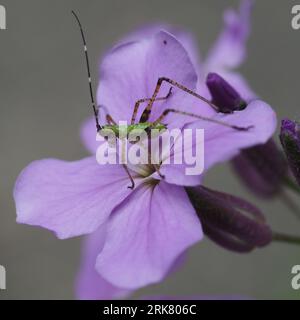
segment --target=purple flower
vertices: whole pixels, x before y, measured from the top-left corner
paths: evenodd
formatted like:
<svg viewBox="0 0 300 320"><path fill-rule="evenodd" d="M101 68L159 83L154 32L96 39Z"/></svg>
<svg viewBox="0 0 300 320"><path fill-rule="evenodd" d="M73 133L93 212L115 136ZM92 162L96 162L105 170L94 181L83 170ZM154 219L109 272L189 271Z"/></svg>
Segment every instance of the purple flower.
<svg viewBox="0 0 300 320"><path fill-rule="evenodd" d="M250 32L250 17L253 4L253 0L242 0L238 11L231 9L226 10L224 14L224 20L225 26L209 53L206 62L206 69L212 72L216 72L221 69L233 69L242 64L246 57L246 45Z"/></svg>
<svg viewBox="0 0 300 320"><path fill-rule="evenodd" d="M96 263L96 269L104 278L117 287L133 289L161 280L181 253L202 238L202 229L199 221L183 187L157 180L151 172L148 177L136 172L136 188L132 191L128 189L128 178L121 165L98 165L95 159L91 157L75 162L68 162L52 159L47 159L33 162L21 173L16 183L14 194L17 211L17 222L40 226L52 230L62 239L94 232L100 228L104 231L105 243L102 249L99 243L99 253Z"/></svg>
<svg viewBox="0 0 300 320"><path fill-rule="evenodd" d="M242 0L238 11L231 9L226 10L224 14L224 27L216 41L210 50L202 65L201 80L200 87L208 93L208 92L204 85L206 78L209 73L216 73L220 75L233 86L246 101L248 101L257 97L256 95L249 86L247 82L238 72L234 71L237 68L245 61L247 55L246 46L250 34L251 16L252 7L254 1L250 0Z"/></svg>
<svg viewBox="0 0 300 320"><path fill-rule="evenodd" d="M176 78L180 72L173 74L178 65L178 60L183 59L179 67L191 70L190 62L193 70L188 76L188 72L184 72L190 80L182 83L195 90L205 97L210 98L210 93L205 83L207 75L212 72L218 73L232 85L247 102L256 98L256 94L252 91L247 82L238 72L232 71L243 63L246 57L246 44L250 31L250 19L253 0L242 0L239 10L229 9L224 12L224 26L208 54L206 59L202 59L198 49L198 44L194 41L194 37L189 33L165 24L147 26L121 39L112 51L108 53L101 65L97 99L99 104L106 106L116 119L128 120L131 115L134 104L138 99L151 97L158 78L162 76L170 77L179 82L183 77ZM180 101L177 97L170 98L166 103L157 103L157 112L152 115L157 116L166 106L170 106L207 116L215 116L215 111L207 105L193 99L180 92L176 92L176 95L181 95ZM177 56L172 53L169 46L160 53L154 54L150 52L145 55L146 50L141 46L152 41L162 29L172 35L184 50L184 57L188 55L188 59L182 58L179 50L174 50ZM95 139L95 128L94 119L91 117L83 123L81 130L81 137L84 144L89 151L94 153L99 144ZM172 116L172 125L175 127L187 122L187 118ZM118 58L122 53L119 49L128 51L127 57ZM112 59L113 50L119 51L119 55ZM167 88L161 91L162 96L167 93ZM139 92L136 87L139 82L145 85L138 85ZM188 67L183 64L188 60ZM154 64L156 72L151 69ZM174 68L170 73L171 64ZM116 67L111 68L116 61ZM167 56L163 51L168 50ZM131 112L126 111L129 106ZM144 52L140 57L140 51ZM177 100L174 106L173 100ZM167 70L163 67L167 65ZM132 70L126 64L133 68ZM111 73L113 68L115 72ZM161 68L157 69L160 64Z"/></svg>
<svg viewBox="0 0 300 320"><path fill-rule="evenodd" d="M205 84L205 78L207 74L212 71L218 72L228 79L243 95L247 100L255 98L255 94L251 91L246 81L237 73L230 70L237 67L244 61L246 54L245 46L249 34L250 14L252 1L247 0L242 2L239 12L232 10L227 10L225 14L225 26L205 61L201 61L197 46L193 38L190 34L163 24L159 25L149 26L133 33L120 41L119 45L127 45L127 49L132 51L127 54L133 57L137 56L138 51L129 44L132 42L138 42L147 38L152 38L162 29L169 31L185 49L188 54L190 59L198 74L197 90L209 98L209 92ZM111 285L111 289L107 291L107 280L102 287L101 284L103 278L99 275L98 283L94 277L98 274L94 271L94 260L100 250L93 246L89 249L89 244L94 240L90 240L88 235L83 252L84 256L78 279L78 281L81 285L77 287L77 292L79 297L97 297L97 291L99 298L119 296L120 289ZM84 123L82 130L82 137L85 144L91 152L95 152L96 146L95 139L94 120L90 119ZM121 77L120 85L112 79L110 82L117 92L123 92L122 84L127 82L129 87L136 85L136 81L140 81L140 77L131 77L127 68L121 69L124 73ZM141 92L141 96L135 95L135 91L129 90L133 96L130 103L142 96L146 97L152 95L153 85L150 89L148 83L145 83ZM115 92L109 92L110 84L103 86L103 80L100 80L99 93L99 103L103 103L103 96L108 95L109 97ZM201 109L198 102L193 112L200 112L204 115L214 115L214 111L205 105L200 103ZM111 79L110 70L106 70L105 66L102 65L100 74L106 83ZM140 63L140 67L135 61L136 68L147 69L144 62ZM258 117L254 110L251 116L256 123ZM86 251L93 256L89 259L85 259ZM232 149L228 151L227 159L231 157ZM224 138L224 146L230 146ZM195 102L193 100L188 107L193 106ZM128 97L128 92L124 92L124 96ZM132 79L132 82L128 83L128 79ZM129 104L122 103L123 107ZM94 288L89 291L90 285ZM256 113L260 112L259 106ZM217 138L222 138L220 133ZM116 103L116 109L120 105ZM222 140L218 146L222 146ZM112 66L115 61L111 61ZM193 83L192 88L196 87ZM117 70L117 74L121 70ZM109 59L110 55L106 57Z"/></svg>
<svg viewBox="0 0 300 320"><path fill-rule="evenodd" d="M300 185L300 126L296 121L292 121L288 119L283 119L281 126L280 139L288 161L289 167L290 167L298 184Z"/></svg>
<svg viewBox="0 0 300 320"><path fill-rule="evenodd" d="M94 156L74 162L49 159L32 162L18 177L14 192L18 222L46 228L54 232L61 239L87 234L96 233L88 241L87 248L91 246L92 254L87 254L90 260L83 262L83 269L93 272L88 262L94 259L97 273L101 275L98 285L104 285L109 296L123 294L130 290L161 281L184 251L203 238L201 224L185 190L184 186L195 186L201 183L201 176L185 176L184 166L161 163L160 172L166 177L163 181L150 166L143 170L137 166L130 169L135 181L136 188L132 191L128 189L128 178L121 165L98 165ZM138 99L150 97L153 91L158 78L164 76L176 80L191 89L197 88L197 74L189 55L179 39L165 31L159 31L151 36L131 42L121 44L108 53L101 66L101 78L98 90L98 100L115 120L130 120L134 104ZM243 148L266 142L274 132L276 124L276 115L266 103L258 100L250 102L246 110L227 115L216 113L202 103L175 89L167 103L163 101L154 105L150 121L156 118L170 105L180 109L204 115L210 114L216 120L243 127L254 126L250 131L239 131L214 123L202 121L191 122L195 119L177 115L169 115L166 121L169 127L188 128L203 128L205 132L205 171L215 164L231 159ZM88 124L88 133L85 137L90 150L94 152L96 147L95 130ZM88 278L91 295L97 297L98 293L94 291L96 282ZM170 87L166 86L160 91L162 96L166 95Z"/></svg>

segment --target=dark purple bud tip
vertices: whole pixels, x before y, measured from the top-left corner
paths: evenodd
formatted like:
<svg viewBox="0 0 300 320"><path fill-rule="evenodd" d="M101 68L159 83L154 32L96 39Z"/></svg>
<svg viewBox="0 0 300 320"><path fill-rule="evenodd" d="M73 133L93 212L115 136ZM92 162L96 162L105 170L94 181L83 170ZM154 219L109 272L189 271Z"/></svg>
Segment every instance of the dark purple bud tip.
<svg viewBox="0 0 300 320"><path fill-rule="evenodd" d="M218 106L219 112L226 113L232 113L233 111L245 109L247 105L245 101L241 97L237 91L222 77L215 73L209 73L206 80L206 83L212 97L212 103Z"/></svg>
<svg viewBox="0 0 300 320"><path fill-rule="evenodd" d="M298 122L289 120L290 119L283 119L281 126L280 139L281 143L286 155L290 167L299 185L300 185L300 125Z"/></svg>

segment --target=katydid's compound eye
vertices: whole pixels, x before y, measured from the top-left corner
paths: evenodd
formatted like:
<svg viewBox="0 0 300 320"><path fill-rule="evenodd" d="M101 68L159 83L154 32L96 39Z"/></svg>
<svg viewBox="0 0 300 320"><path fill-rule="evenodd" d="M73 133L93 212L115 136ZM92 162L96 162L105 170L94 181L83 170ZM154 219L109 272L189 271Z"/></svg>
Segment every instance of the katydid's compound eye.
<svg viewBox="0 0 300 320"><path fill-rule="evenodd" d="M163 42L164 45L167 45L167 41L165 39Z"/></svg>

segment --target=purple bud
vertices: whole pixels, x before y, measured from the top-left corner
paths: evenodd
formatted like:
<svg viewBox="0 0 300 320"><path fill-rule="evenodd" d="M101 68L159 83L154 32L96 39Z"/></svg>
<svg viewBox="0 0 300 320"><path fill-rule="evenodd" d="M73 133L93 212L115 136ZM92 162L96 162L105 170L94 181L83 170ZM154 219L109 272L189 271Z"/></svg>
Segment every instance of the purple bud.
<svg viewBox="0 0 300 320"><path fill-rule="evenodd" d="M288 163L299 185L300 185L300 124L294 121L287 119L283 119L281 126L280 139L287 158L288 159Z"/></svg>
<svg viewBox="0 0 300 320"><path fill-rule="evenodd" d="M270 228L266 223L263 215L260 210L248 202L240 198L227 194L211 190L204 187L190 187L186 189L189 197L201 221L205 233L211 240L227 249L238 252L248 252L257 247L262 247L268 245L272 240L272 232Z"/></svg>
<svg viewBox="0 0 300 320"><path fill-rule="evenodd" d="M263 197L271 197L279 193L288 170L286 162L283 155L272 139L271 139L265 144L256 146L242 150L240 154L232 160L232 164L237 173L243 181L253 193ZM212 97L212 102L218 107L220 112L229 113L238 110L243 110L248 106L235 89L219 75L215 73L209 73L206 82Z"/></svg>
<svg viewBox="0 0 300 320"><path fill-rule="evenodd" d="M226 81L222 77L215 73L209 73L207 77L206 83L212 97L212 103L216 105L219 109L219 112L226 113L231 113L237 110L244 110L247 105L245 101L241 97L237 91Z"/></svg>
<svg viewBox="0 0 300 320"><path fill-rule="evenodd" d="M286 177L288 170L286 161L283 154L279 149L273 139L270 139L267 143L242 150L241 153L232 160L232 164L235 170L241 179L253 193L259 196L268 198L276 195L280 192L283 185L284 178Z"/></svg>
<svg viewBox="0 0 300 320"><path fill-rule="evenodd" d="M240 154L233 159L232 163L235 170L246 185L257 195L265 197L270 197L278 194L281 189L283 182L288 170L286 162L283 155L277 147L274 141L271 138L266 144L256 146L242 150ZM218 107L220 112L229 113L238 110L242 110L247 107L247 103L242 99L240 95L232 86L216 73L209 73L207 77L206 83L211 94L213 103Z"/></svg>
<svg viewBox="0 0 300 320"><path fill-rule="evenodd" d="M202 227L205 234L205 235L218 245L228 250L241 253L246 253L251 251L255 248L254 246L242 241L216 228L215 228L208 223L204 221L203 223L202 221Z"/></svg>

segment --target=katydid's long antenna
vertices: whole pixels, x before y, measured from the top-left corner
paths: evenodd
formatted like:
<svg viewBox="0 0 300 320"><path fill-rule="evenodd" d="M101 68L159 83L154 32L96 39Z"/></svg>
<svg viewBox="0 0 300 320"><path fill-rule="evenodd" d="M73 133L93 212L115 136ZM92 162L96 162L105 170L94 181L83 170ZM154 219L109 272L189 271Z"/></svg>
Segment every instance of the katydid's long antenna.
<svg viewBox="0 0 300 320"><path fill-rule="evenodd" d="M86 64L88 76L89 87L90 95L92 103L93 110L95 118L97 131L98 133L101 129L101 127L99 123L99 117L98 119L99 113L99 111L97 107L96 106L93 91L91 75L90 70L89 60L86 42L84 32L80 21L76 13L72 10L72 13L76 19L78 23L80 30L84 47L85 58L86 60Z"/></svg>

